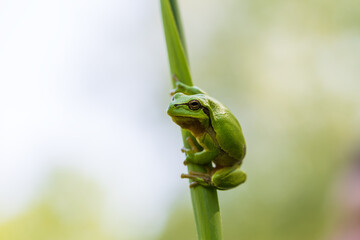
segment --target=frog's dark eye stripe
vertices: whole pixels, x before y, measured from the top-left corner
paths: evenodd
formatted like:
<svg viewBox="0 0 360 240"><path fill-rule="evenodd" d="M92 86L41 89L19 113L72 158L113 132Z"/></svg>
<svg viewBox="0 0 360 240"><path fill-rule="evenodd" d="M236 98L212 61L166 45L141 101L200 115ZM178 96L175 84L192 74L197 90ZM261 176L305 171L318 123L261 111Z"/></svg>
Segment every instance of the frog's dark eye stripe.
<svg viewBox="0 0 360 240"><path fill-rule="evenodd" d="M192 110L197 110L201 108L202 107L199 101L195 99L196 100L193 100L189 101L187 105L188 105L188 107Z"/></svg>
<svg viewBox="0 0 360 240"><path fill-rule="evenodd" d="M208 109L204 107L202 109L204 113L208 116L210 116L210 113Z"/></svg>

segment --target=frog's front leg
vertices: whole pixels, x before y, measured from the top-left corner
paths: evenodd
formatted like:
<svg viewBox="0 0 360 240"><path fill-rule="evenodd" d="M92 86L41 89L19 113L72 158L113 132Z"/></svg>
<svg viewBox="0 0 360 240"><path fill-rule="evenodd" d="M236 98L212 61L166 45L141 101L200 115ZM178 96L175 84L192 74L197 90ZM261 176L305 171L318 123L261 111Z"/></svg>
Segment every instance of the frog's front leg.
<svg viewBox="0 0 360 240"><path fill-rule="evenodd" d="M194 152L190 150L186 151L186 155L187 157L184 163L192 163L202 165L207 169L207 173L195 172L191 171L187 174L182 174L180 178L188 178L194 180L190 185L190 187L194 187L198 185L208 186L212 186L211 181L211 176L212 176L211 172L212 170L211 163L218 155L220 151L219 149L213 140L210 135L206 134L198 140L203 148L203 150L199 152ZM191 147L194 148L194 142L192 142L192 139L186 139Z"/></svg>
<svg viewBox="0 0 360 240"><path fill-rule="evenodd" d="M187 138L187 141L192 149L191 150L185 149L182 150L186 153L186 159L184 162L185 166L188 163L192 163L202 165L206 165L212 162L215 157L220 153L219 149L210 136L211 135L205 134L205 135L201 137L201 141L198 141L203 148L203 150L199 152L193 150L197 149L197 147L191 138Z"/></svg>
<svg viewBox="0 0 360 240"><path fill-rule="evenodd" d="M185 147L182 148L181 151L182 152L186 154L186 156L191 155L196 152L200 152L200 151L197 145L194 141L197 141L190 136L186 138L186 141L190 147L190 149L189 149ZM183 165L187 165L190 162L186 160L188 159L185 159L183 163L185 164Z"/></svg>
<svg viewBox="0 0 360 240"><path fill-rule="evenodd" d="M179 81L176 75L174 74L172 77L172 78L175 83L176 88L171 91L170 94L172 97L175 93L180 92L181 92L187 95L200 94L204 94L206 93L199 88L194 86L189 86Z"/></svg>
<svg viewBox="0 0 360 240"><path fill-rule="evenodd" d="M188 143L191 148L192 151L195 152L200 152L199 148L195 142L196 140L189 136L189 137L186 138L186 142ZM185 150L182 152L186 152L185 148L182 148Z"/></svg>

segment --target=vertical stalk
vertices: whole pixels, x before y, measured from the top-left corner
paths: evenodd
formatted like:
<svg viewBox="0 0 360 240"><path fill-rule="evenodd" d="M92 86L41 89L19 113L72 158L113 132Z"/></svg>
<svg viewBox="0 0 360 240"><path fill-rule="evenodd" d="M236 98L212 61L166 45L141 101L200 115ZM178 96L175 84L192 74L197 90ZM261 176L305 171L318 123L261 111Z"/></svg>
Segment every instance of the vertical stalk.
<svg viewBox="0 0 360 240"><path fill-rule="evenodd" d="M180 16L176 0L160 0L166 41L168 53L171 75L176 75L181 82L191 86L193 85L188 65L187 54ZM197 232L198 240L222 240L222 234L221 219L217 193L216 189L212 188L206 188L202 186L198 186L194 188L190 188L192 202ZM192 164L188 164L188 171L202 172L206 172L203 166ZM189 137L194 137L187 131L182 129L182 135L185 148L190 148L186 140ZM175 87L174 82L173 83L173 87Z"/></svg>

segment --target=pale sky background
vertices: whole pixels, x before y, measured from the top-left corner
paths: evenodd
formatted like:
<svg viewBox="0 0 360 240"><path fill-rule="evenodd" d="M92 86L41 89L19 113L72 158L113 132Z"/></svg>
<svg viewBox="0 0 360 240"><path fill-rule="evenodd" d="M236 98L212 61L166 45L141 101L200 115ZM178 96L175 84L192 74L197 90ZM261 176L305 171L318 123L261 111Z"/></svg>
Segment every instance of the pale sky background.
<svg viewBox="0 0 360 240"><path fill-rule="evenodd" d="M5 1L0 4L0 190L0 221L4 221L25 210L40 194L50 174L57 168L71 169L92 179L104 190L107 204L104 211L109 216L114 227L119 228L122 220L127 219L123 231L135 232L141 226L149 231L157 231L164 221L170 207L180 194L188 194L187 185L178 177L186 168L182 166L181 143L180 134L174 134L178 129L165 114L170 84L165 44L158 1L59 1Z"/></svg>

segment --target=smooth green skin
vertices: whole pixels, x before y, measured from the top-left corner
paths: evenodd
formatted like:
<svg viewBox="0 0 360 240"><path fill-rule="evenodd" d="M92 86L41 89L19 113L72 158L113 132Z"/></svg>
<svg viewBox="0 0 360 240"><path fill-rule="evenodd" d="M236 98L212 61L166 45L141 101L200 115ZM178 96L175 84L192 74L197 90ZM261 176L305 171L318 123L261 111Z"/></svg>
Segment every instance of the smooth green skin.
<svg viewBox="0 0 360 240"><path fill-rule="evenodd" d="M177 81L176 88L172 92L173 97L166 113L172 117L172 120L182 128L190 131L195 138L196 142L190 137L187 140L192 149L181 149L186 155L185 165L190 162L196 164L205 165L208 171L207 173L191 172L181 175L182 178L188 178L194 180L189 187L194 187L199 184L208 187L214 187L220 190L227 190L237 186L246 181L246 174L240 170L240 166L245 155L246 151L246 143L239 123L230 111L222 104L197 87L191 87ZM193 100L198 100L202 106L196 110L189 109L188 103Z"/></svg>

